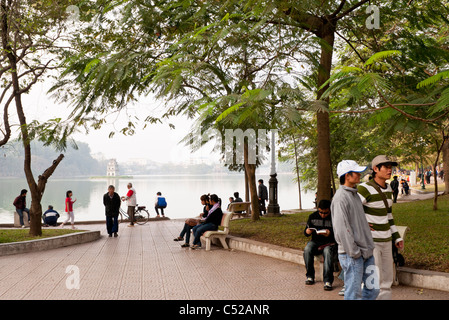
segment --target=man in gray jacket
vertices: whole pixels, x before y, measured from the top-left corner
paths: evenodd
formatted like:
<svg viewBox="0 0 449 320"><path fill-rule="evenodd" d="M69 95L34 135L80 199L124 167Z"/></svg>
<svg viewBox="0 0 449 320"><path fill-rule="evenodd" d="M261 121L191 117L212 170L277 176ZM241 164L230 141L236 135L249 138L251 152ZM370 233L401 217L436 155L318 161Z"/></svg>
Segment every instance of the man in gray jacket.
<svg viewBox="0 0 449 320"><path fill-rule="evenodd" d="M344 273L345 291L344 296L345 300L375 300L379 292L379 283L378 272L375 265L373 254L374 244L369 226L366 219L362 203L358 195L356 185L360 182L361 172L365 171L367 167L359 166L355 161L349 160L342 160L337 167L337 172L341 186L337 191L332 201L331 210L335 239L338 245L338 255L340 263ZM361 286L363 282L363 291Z"/></svg>

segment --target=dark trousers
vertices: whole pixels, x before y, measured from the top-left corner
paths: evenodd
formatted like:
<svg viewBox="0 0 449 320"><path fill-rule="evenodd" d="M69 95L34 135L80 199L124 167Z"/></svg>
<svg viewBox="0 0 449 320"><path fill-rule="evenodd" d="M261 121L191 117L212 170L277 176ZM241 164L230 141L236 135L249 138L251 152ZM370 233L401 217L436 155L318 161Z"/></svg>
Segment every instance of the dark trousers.
<svg viewBox="0 0 449 320"><path fill-rule="evenodd" d="M190 240L190 237L191 231L193 228L193 226L191 226L186 223L185 222L184 227L180 234L180 237L184 237L185 234L185 243L189 244Z"/></svg>
<svg viewBox="0 0 449 320"><path fill-rule="evenodd" d="M164 215L164 208L166 208L166 206L162 206L156 205L155 208L156 214L159 215L159 213L158 209L160 208L161 210L161 214Z"/></svg>
<svg viewBox="0 0 449 320"><path fill-rule="evenodd" d="M262 200L259 200L259 201L260 212L261 216L263 211L265 215L266 213L265 199L260 199Z"/></svg>
<svg viewBox="0 0 449 320"><path fill-rule="evenodd" d="M200 224L196 226L193 228L193 232L194 238L193 245L201 245L201 239L200 239L203 233L207 231L214 231L218 230L218 226L212 223L203 223L205 224Z"/></svg>
<svg viewBox="0 0 449 320"><path fill-rule="evenodd" d="M310 277L315 280L314 256L318 255L323 254L324 259L323 278L324 282L330 282L332 285L334 278L333 274L334 268L334 247L336 246L331 245L326 247L322 250L318 250L320 245L313 241L309 241L306 246L304 250L304 259L306 270L306 277Z"/></svg>
<svg viewBox="0 0 449 320"><path fill-rule="evenodd" d="M56 226L57 224L57 219L59 219L55 216L51 216L49 217L45 217L44 220L44 224L52 226Z"/></svg>
<svg viewBox="0 0 449 320"><path fill-rule="evenodd" d="M106 216L106 222L107 232L109 235L113 233L117 233L118 231L118 216Z"/></svg>
<svg viewBox="0 0 449 320"><path fill-rule="evenodd" d="M129 217L130 223L132 225L134 225L135 220L134 218L135 206L128 206L127 213Z"/></svg>
<svg viewBox="0 0 449 320"><path fill-rule="evenodd" d="M396 203L397 202L397 198L398 196L399 190L394 190L393 193L393 203Z"/></svg>

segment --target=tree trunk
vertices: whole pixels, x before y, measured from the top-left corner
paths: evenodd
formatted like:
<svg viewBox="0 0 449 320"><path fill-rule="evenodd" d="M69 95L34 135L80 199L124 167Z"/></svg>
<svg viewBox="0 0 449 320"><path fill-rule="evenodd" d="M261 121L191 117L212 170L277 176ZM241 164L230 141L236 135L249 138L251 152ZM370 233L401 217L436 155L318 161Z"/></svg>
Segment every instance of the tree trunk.
<svg viewBox="0 0 449 320"><path fill-rule="evenodd" d="M22 140L24 149L24 169L25 175L30 191L31 196L30 215L30 235L34 236L38 236L42 235L42 225L41 221L42 213L41 201L45 188L46 183L48 179L54 171L64 156L61 154L45 172L39 178L39 182L36 184L31 168L31 150L26 118L22 104L21 95L26 92L21 90L18 73L17 57L14 50L11 46L11 40L9 36L9 27L8 14L11 14L9 4L2 0L0 4L1 8L1 36L2 48L11 67L11 80L14 100L15 102L17 115L19 120Z"/></svg>
<svg viewBox="0 0 449 320"><path fill-rule="evenodd" d="M329 113L324 110L319 110L317 113L317 165L318 177L317 200L318 204L320 200L325 199L330 200L331 194L331 175L330 140ZM321 87L330 77L332 62L332 56L333 50L328 48L327 46L322 45L321 49L320 64L318 68L318 75L317 88ZM322 32L320 34L320 38L324 41L331 47L333 47L334 41L335 26L330 23L323 22ZM326 86L317 92L317 100L319 100L327 88L329 86Z"/></svg>
<svg viewBox="0 0 449 320"><path fill-rule="evenodd" d="M257 192L256 179L256 164L248 164L248 144L245 139L244 146L244 160L245 170L247 177L249 186L251 201L251 220L256 221L260 219L260 212L258 196Z"/></svg>
<svg viewBox="0 0 449 320"><path fill-rule="evenodd" d="M449 142L447 139L444 144L442 152L444 154L442 155L443 161L443 169L444 173L443 177L445 186L444 194L449 194L449 179L447 178L447 174L449 174Z"/></svg>

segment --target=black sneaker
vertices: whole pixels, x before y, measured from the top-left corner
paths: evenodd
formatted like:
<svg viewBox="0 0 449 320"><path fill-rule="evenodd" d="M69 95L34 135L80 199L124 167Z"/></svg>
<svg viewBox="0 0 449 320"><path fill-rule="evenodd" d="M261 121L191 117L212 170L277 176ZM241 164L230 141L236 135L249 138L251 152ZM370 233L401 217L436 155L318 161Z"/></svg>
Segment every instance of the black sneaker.
<svg viewBox="0 0 449 320"><path fill-rule="evenodd" d="M313 278L309 277L308 277L305 282L306 285L313 285L315 282Z"/></svg>
<svg viewBox="0 0 449 320"><path fill-rule="evenodd" d="M331 291L333 288L331 283L330 282L326 282L324 286L324 290L329 291Z"/></svg>

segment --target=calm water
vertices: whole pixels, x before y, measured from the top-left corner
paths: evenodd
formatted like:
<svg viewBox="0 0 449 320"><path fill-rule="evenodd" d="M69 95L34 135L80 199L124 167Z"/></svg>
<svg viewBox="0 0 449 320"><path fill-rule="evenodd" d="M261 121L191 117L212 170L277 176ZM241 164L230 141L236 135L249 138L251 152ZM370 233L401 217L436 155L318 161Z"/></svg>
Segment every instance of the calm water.
<svg viewBox="0 0 449 320"><path fill-rule="evenodd" d="M132 182L137 194L137 201L139 205L145 205L149 208L150 216L155 216L154 205L156 194L159 190L166 197L168 205L165 211L166 216L172 219L191 217L198 215L203 209L199 199L202 194L209 193L215 193L221 198L225 209L229 202L228 198L237 190L244 199L244 179L242 175L236 174L227 175L211 175L135 176L131 179L99 179L79 178L61 179L51 178L47 184L42 203L44 211L51 203L65 221L64 204L66 190L73 190L73 198L77 199L74 205L75 221L104 220L104 207L101 199L107 191L107 187L111 184L115 185L117 193L121 196L127 194L127 182ZM21 189L29 189L25 179L0 178L0 223L12 223L14 219L13 215L15 210L12 204L16 196L20 194ZM278 198L281 210L294 209L299 208L297 185L293 182L291 174L278 174L279 188ZM302 208L313 208L314 192L302 193ZM269 176L260 176L256 179L262 178L268 187ZM31 195L27 194L27 208L31 202ZM126 203L122 203L122 209L126 209Z"/></svg>

